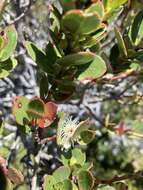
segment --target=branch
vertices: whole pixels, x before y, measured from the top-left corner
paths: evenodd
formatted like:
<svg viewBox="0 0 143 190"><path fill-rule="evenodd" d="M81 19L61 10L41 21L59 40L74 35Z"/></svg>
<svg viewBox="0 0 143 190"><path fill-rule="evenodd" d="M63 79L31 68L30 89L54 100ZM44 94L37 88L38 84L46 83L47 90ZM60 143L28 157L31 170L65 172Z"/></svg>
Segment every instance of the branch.
<svg viewBox="0 0 143 190"><path fill-rule="evenodd" d="M31 7L36 1L37 0L30 0L29 3L20 15L18 15L14 20L7 22L6 21L6 25L16 24L18 22L27 15L27 14Z"/></svg>
<svg viewBox="0 0 143 190"><path fill-rule="evenodd" d="M95 178L95 184L97 185L101 184L105 184L110 185L116 182L117 182L125 180L131 180L136 179L142 177L143 177L143 171L138 171L140 172L137 172L133 174L126 175L120 176L116 176L109 180L101 180L95 177L94 180Z"/></svg>

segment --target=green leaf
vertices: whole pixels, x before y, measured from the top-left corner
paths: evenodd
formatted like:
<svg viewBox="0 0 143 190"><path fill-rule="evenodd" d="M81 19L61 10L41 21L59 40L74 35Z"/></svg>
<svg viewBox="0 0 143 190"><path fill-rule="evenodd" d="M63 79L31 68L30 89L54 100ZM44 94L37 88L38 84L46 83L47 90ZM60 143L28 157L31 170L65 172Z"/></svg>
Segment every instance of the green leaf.
<svg viewBox="0 0 143 190"><path fill-rule="evenodd" d="M61 159L60 160L64 166L69 166L69 158L67 158L63 155L61 155Z"/></svg>
<svg viewBox="0 0 143 190"><path fill-rule="evenodd" d="M45 52L40 49L33 43L29 41L26 41L24 45L25 45L26 48L29 55L35 63L37 63L40 68L44 71L48 73L54 72L53 71L50 66L49 64L50 60L48 60L46 55Z"/></svg>
<svg viewBox="0 0 143 190"><path fill-rule="evenodd" d="M88 143L92 142L95 137L95 131L89 130L85 131L84 131L80 134L81 140L80 144L90 144Z"/></svg>
<svg viewBox="0 0 143 190"><path fill-rule="evenodd" d="M71 74L67 72L69 71L65 71L66 73L66 75L62 77L64 79L60 80L60 79L55 81L55 86L52 88L51 89L52 95L56 101L62 101L68 99L72 96L75 91L75 83L73 81L73 76L70 76L74 74L73 73ZM61 79L61 76L60 77Z"/></svg>
<svg viewBox="0 0 143 190"><path fill-rule="evenodd" d="M58 182L60 183L56 183L53 187L54 187L54 190L62 190L63 187L63 183L62 182Z"/></svg>
<svg viewBox="0 0 143 190"><path fill-rule="evenodd" d="M97 15L99 14L93 13L87 13L83 15L85 16L84 17L83 22L82 20L80 24L77 32L78 34L87 35L94 32L99 28L101 23L101 18Z"/></svg>
<svg viewBox="0 0 143 190"><path fill-rule="evenodd" d="M104 0L104 6L107 13L114 11L116 9L120 8L120 6L124 4L129 0Z"/></svg>
<svg viewBox="0 0 143 190"><path fill-rule="evenodd" d="M15 117L17 123L21 125L24 125L25 124L25 120L29 120L29 118L27 112L26 112L28 108L29 101L30 100L25 97L21 96L18 97L17 96L14 100L12 110L13 114Z"/></svg>
<svg viewBox="0 0 143 190"><path fill-rule="evenodd" d="M33 118L31 119L42 117L44 113L45 109L44 111L44 102L39 98L33 98L33 99L29 101L27 112L29 117Z"/></svg>
<svg viewBox="0 0 143 190"><path fill-rule="evenodd" d="M54 32L55 34L59 34L58 33L60 30L60 20L59 22L60 19L59 14L56 8L54 6L52 12L50 12L50 22L51 20L50 24L51 22L50 26L50 30Z"/></svg>
<svg viewBox="0 0 143 190"><path fill-rule="evenodd" d="M14 187L10 180L7 178L7 185L5 190L13 190ZM2 186L0 187L2 188ZM4 190L4 187L3 189Z"/></svg>
<svg viewBox="0 0 143 190"><path fill-rule="evenodd" d="M56 45L54 45L49 42L46 47L45 53L46 51L46 56L48 63L48 64L53 65L56 61L58 57L58 55L57 51L58 51L55 46Z"/></svg>
<svg viewBox="0 0 143 190"><path fill-rule="evenodd" d="M97 2L90 5L85 11L85 13L98 13L101 18L105 17L104 16L104 8L103 3L99 0Z"/></svg>
<svg viewBox="0 0 143 190"><path fill-rule="evenodd" d="M4 49L4 45L5 46L7 42L5 33L3 37L3 35L0 35L0 51L1 51L3 47ZM3 30L3 32L4 32L4 31Z"/></svg>
<svg viewBox="0 0 143 190"><path fill-rule="evenodd" d="M127 56L127 51L124 41L120 32L116 26L114 29L117 41L120 52L122 55Z"/></svg>
<svg viewBox="0 0 143 190"><path fill-rule="evenodd" d="M56 183L56 181L54 177L50 175L46 175L44 178L44 182L43 187L44 190L54 190L53 185L57 184Z"/></svg>
<svg viewBox="0 0 143 190"><path fill-rule="evenodd" d="M62 26L65 31L70 31L72 33L76 33L80 25L81 21L85 20L84 19L83 11L79 10L70 10L72 11L68 11L63 17L61 23Z"/></svg>
<svg viewBox="0 0 143 190"><path fill-rule="evenodd" d="M10 58L14 51L16 47L17 43L17 33L15 28L14 25L13 25L6 27L4 31L4 32L6 36L6 41L7 39L6 44L0 51L0 62L6 61L9 57Z"/></svg>
<svg viewBox="0 0 143 190"><path fill-rule="evenodd" d="M55 177L56 183L62 182L67 179L69 178L71 172L69 167L65 166L63 166L59 167L53 174L54 179Z"/></svg>
<svg viewBox="0 0 143 190"><path fill-rule="evenodd" d="M143 20L143 9L139 11L135 17L131 28L131 37L133 42L135 43L140 29L141 24Z"/></svg>
<svg viewBox="0 0 143 190"><path fill-rule="evenodd" d="M40 96L42 99L46 99L48 95L49 89L49 85L48 76L44 73L40 73L39 80L40 92Z"/></svg>
<svg viewBox="0 0 143 190"><path fill-rule="evenodd" d="M81 132L86 131L89 127L89 120L88 119L83 121L82 121L78 124L76 129L74 133L72 138L75 139L76 139L80 136Z"/></svg>
<svg viewBox="0 0 143 190"><path fill-rule="evenodd" d="M138 63L134 63L134 62L130 64L130 68L134 70L135 71L139 70L140 69L140 65Z"/></svg>
<svg viewBox="0 0 143 190"><path fill-rule="evenodd" d="M101 185L99 188L98 186L96 190L117 190L113 187L108 185Z"/></svg>
<svg viewBox="0 0 143 190"><path fill-rule="evenodd" d="M72 156L70 160L70 164L71 166L75 164L78 164L82 166L85 162L86 161L86 157L85 153L83 153L80 149L76 148L72 150Z"/></svg>
<svg viewBox="0 0 143 190"><path fill-rule="evenodd" d="M33 43L29 41L26 41L24 45L25 45L26 48L28 53L33 60L33 61L37 63L41 62L41 60L44 56L45 58L45 53L40 49Z"/></svg>
<svg viewBox="0 0 143 190"><path fill-rule="evenodd" d="M93 167L93 163L87 162L85 163L84 164L81 169L87 171L88 171Z"/></svg>
<svg viewBox="0 0 143 190"><path fill-rule="evenodd" d="M64 180L63 182L63 186L61 190L73 190L73 186L71 181L69 180Z"/></svg>
<svg viewBox="0 0 143 190"><path fill-rule="evenodd" d="M94 181L93 177L90 172L85 171L81 171L78 175L78 184L80 189L85 190L91 190L92 189L94 185Z"/></svg>
<svg viewBox="0 0 143 190"><path fill-rule="evenodd" d="M81 65L91 62L94 58L95 56L96 55L90 52L78 52L80 53L71 54L64 57L58 60L57 63L62 65L65 66L80 65Z"/></svg>
<svg viewBox="0 0 143 190"><path fill-rule="evenodd" d="M13 58L11 58L5 61L0 63L0 78L2 78L7 77L10 73L17 65L17 60Z"/></svg>
<svg viewBox="0 0 143 190"><path fill-rule="evenodd" d="M72 182L73 189L71 190L78 190L78 187L73 183Z"/></svg>
<svg viewBox="0 0 143 190"><path fill-rule="evenodd" d="M105 38L106 34L105 29L107 28L104 28L104 29L98 32L93 36L91 37L92 36L87 36L87 38L83 41L79 43L86 49L96 45L97 44L103 39Z"/></svg>
<svg viewBox="0 0 143 190"><path fill-rule="evenodd" d="M100 56L96 55L94 59L91 63L87 64L83 67L81 68L80 66L77 73L77 79L81 81L84 80L93 80L98 78L104 75L106 71L107 70L106 65L104 61Z"/></svg>
<svg viewBox="0 0 143 190"><path fill-rule="evenodd" d="M82 171L91 171L89 170L93 167L93 163L92 163L87 162L82 165L82 166L78 164L74 164L72 167L72 172L73 170L72 175L74 176L78 176L78 174Z"/></svg>
<svg viewBox="0 0 143 190"><path fill-rule="evenodd" d="M1 136L4 130L4 127L5 123L4 122L1 118L0 121L0 134Z"/></svg>
<svg viewBox="0 0 143 190"><path fill-rule="evenodd" d="M75 9L76 8L75 3L76 0L60 0L60 2L64 10L67 11L71 9Z"/></svg>
<svg viewBox="0 0 143 190"><path fill-rule="evenodd" d="M76 33L76 35L86 35L96 31L99 27L101 23L101 19L98 14L94 13L84 13L83 11L79 10L71 10L66 13L63 18L61 24L64 30L68 31L72 33Z"/></svg>

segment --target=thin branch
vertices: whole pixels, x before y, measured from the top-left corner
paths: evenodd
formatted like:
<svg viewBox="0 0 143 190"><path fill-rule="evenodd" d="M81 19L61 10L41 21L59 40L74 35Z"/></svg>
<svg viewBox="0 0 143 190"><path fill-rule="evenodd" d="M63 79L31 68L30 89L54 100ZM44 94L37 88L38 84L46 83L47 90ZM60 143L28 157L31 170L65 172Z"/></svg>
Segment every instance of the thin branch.
<svg viewBox="0 0 143 190"><path fill-rule="evenodd" d="M110 185L116 182L118 182L126 180L133 180L138 178L143 177L142 172L143 174L143 171L138 171L140 172L137 172L133 174L129 174L121 176L116 176L109 180L101 180L95 177L94 180L95 178L95 184L99 185L100 184L105 184Z"/></svg>
<svg viewBox="0 0 143 190"><path fill-rule="evenodd" d="M14 20L7 22L6 21L6 25L16 24L18 22L27 15L27 14L31 8L31 7L36 1L37 0L32 0L34 1L30 0L29 3L22 13L15 18Z"/></svg>

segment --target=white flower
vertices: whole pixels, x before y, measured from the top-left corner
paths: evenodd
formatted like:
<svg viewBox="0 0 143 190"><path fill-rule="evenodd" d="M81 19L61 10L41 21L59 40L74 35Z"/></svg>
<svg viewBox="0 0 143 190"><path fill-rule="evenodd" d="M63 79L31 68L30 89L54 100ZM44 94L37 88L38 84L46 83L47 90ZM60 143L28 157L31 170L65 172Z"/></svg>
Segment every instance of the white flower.
<svg viewBox="0 0 143 190"><path fill-rule="evenodd" d="M72 117L64 114L63 112L59 122L57 132L57 144L63 148L65 149L69 149L79 137L80 133L85 130L87 130L87 120L80 122L76 119L72 119Z"/></svg>

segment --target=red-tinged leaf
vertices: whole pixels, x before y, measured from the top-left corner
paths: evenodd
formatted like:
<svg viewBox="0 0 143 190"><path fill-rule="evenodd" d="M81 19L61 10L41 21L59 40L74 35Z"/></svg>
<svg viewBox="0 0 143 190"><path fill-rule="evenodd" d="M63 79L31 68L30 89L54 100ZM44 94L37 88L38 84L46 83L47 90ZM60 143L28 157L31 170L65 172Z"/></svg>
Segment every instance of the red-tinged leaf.
<svg viewBox="0 0 143 190"><path fill-rule="evenodd" d="M37 118L36 124L39 126L37 127L43 128L48 127L54 120L56 115L57 109L57 105L55 103L51 102L47 102L44 106L44 113L42 117L38 119Z"/></svg>
<svg viewBox="0 0 143 190"><path fill-rule="evenodd" d="M122 135L128 132L129 131L131 130L127 128L126 128L125 124L122 120L117 127L115 129L116 133L120 135Z"/></svg>
<svg viewBox="0 0 143 190"><path fill-rule="evenodd" d="M19 185L19 184L23 183L24 179L24 178L21 172L14 168L9 168L8 171L7 176L13 184Z"/></svg>
<svg viewBox="0 0 143 190"><path fill-rule="evenodd" d="M33 119L42 118L44 115L44 103L41 99L36 97L36 98L31 99L28 105L28 107L27 112L30 118Z"/></svg>
<svg viewBox="0 0 143 190"><path fill-rule="evenodd" d="M45 128L46 126L45 119L41 118L43 119L37 119L36 124L37 126L41 128Z"/></svg>
<svg viewBox="0 0 143 190"><path fill-rule="evenodd" d="M0 167L4 174L7 174L8 170L6 165L6 161L1 155L0 157Z"/></svg>
<svg viewBox="0 0 143 190"><path fill-rule="evenodd" d="M51 121L52 121L56 118L55 117L57 110L57 105L55 103L51 102L47 102L45 105L45 117L49 119Z"/></svg>

